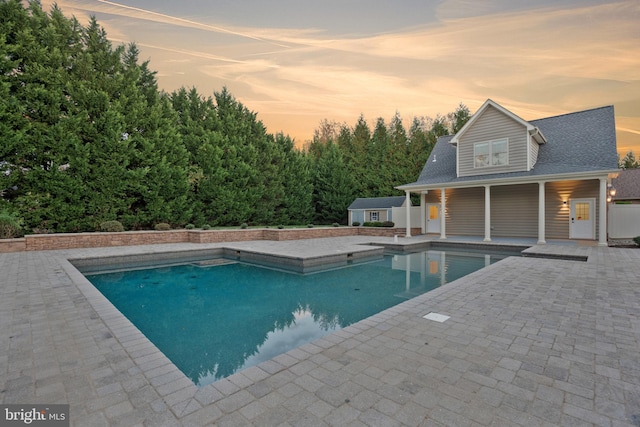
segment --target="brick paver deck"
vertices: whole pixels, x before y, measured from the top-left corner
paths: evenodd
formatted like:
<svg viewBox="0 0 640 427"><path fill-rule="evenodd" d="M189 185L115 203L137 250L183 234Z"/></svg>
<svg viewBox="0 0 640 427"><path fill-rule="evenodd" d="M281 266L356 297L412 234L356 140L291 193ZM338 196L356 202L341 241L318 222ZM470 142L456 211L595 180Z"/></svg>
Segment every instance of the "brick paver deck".
<svg viewBox="0 0 640 427"><path fill-rule="evenodd" d="M72 426L238 426L245 425L324 426L502 426L640 426L640 249L551 245L532 248L530 252L588 256L587 262L513 256L314 342L202 388L196 387L67 262L67 258L213 247L217 245L174 245L0 254L0 403L70 403ZM237 246L282 253L309 254L355 249L366 237L287 242L242 242ZM422 318L431 311L451 317L442 323Z"/></svg>

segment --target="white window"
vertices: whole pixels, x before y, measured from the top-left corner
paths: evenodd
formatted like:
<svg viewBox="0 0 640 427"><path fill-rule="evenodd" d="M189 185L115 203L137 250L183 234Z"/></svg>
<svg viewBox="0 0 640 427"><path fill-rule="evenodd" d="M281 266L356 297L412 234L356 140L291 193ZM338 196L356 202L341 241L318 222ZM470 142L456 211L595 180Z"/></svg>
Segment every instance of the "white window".
<svg viewBox="0 0 640 427"><path fill-rule="evenodd" d="M379 221L379 212L370 212L370 221Z"/></svg>
<svg viewBox="0 0 640 427"><path fill-rule="evenodd" d="M490 141L475 143L474 146L474 167L477 168L492 166L497 166L508 165L508 138Z"/></svg>

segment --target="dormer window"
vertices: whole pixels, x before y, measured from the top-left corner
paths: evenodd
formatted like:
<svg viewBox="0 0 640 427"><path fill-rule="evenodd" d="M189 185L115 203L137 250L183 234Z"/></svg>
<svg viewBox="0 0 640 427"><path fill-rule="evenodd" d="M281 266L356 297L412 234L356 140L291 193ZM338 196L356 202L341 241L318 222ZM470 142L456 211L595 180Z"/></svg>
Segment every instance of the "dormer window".
<svg viewBox="0 0 640 427"><path fill-rule="evenodd" d="M475 143L474 146L474 168L478 168L494 166L501 166L508 165L508 138Z"/></svg>

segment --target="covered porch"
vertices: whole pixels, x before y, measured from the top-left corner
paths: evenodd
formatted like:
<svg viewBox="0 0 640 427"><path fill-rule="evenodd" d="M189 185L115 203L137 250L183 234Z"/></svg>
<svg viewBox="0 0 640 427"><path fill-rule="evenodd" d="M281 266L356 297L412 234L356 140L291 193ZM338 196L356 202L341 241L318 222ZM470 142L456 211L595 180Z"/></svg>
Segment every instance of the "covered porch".
<svg viewBox="0 0 640 427"><path fill-rule="evenodd" d="M525 239L541 246L552 240L561 241L571 240L593 242L601 246L607 246L607 215L608 175L599 175L584 179L543 179L514 182L499 181L450 183L442 185L403 186L407 200L413 194L420 194L420 216L421 232L445 240L458 236L480 238L485 242L492 242L498 239ZM407 225L416 222L408 208L405 212ZM406 235L411 237L411 228L407 226Z"/></svg>

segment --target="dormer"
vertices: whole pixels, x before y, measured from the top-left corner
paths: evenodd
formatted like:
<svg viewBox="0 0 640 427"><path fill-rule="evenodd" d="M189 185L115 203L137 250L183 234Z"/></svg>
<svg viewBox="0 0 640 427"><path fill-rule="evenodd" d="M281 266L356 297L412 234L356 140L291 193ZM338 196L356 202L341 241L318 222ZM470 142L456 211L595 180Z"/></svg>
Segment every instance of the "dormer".
<svg viewBox="0 0 640 427"><path fill-rule="evenodd" d="M472 117L449 142L456 147L456 169L457 177L495 174L500 173L530 171L534 166L537 160L539 146L546 143L546 139L539 129L493 101L488 99Z"/></svg>

